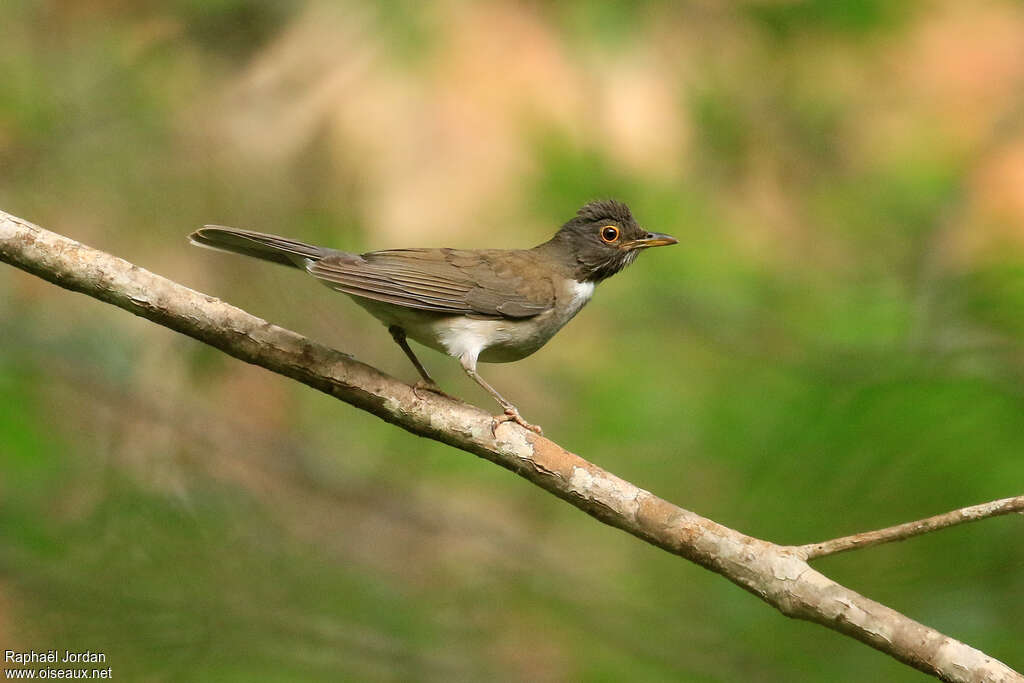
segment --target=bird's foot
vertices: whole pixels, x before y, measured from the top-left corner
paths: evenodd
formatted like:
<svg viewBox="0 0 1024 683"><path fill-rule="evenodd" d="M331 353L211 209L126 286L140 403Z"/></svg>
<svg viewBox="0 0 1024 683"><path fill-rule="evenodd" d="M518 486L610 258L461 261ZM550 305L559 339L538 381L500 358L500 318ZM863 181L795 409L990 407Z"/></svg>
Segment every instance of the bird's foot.
<svg viewBox="0 0 1024 683"><path fill-rule="evenodd" d="M421 379L416 382L413 386L413 393L418 399L422 400L423 398L420 393L422 391L427 391L452 400L459 400L445 392L434 382Z"/></svg>
<svg viewBox="0 0 1024 683"><path fill-rule="evenodd" d="M496 436L496 430L499 425L505 422L514 422L539 435L544 435L540 426L532 424L524 420L514 406L505 407L504 413L493 417L491 426L492 432L492 436Z"/></svg>

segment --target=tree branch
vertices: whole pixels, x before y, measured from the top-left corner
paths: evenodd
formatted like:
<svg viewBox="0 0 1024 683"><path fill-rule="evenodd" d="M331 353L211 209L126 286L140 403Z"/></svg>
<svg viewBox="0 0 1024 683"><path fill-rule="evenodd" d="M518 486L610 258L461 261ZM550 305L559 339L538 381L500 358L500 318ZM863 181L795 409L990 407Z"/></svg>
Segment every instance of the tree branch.
<svg viewBox="0 0 1024 683"><path fill-rule="evenodd" d="M1001 515L1024 512L1024 495L989 502L956 510L924 519L897 525L883 529L859 533L818 543L808 544L799 547L799 551L809 560L861 548L865 548L890 542L904 540L908 538L948 527Z"/></svg>
<svg viewBox="0 0 1024 683"><path fill-rule="evenodd" d="M417 435L441 441L503 466L601 521L720 574L791 617L813 621L861 641L917 669L949 681L1024 681L1024 677L999 661L838 584L809 566L802 548L782 546L745 535L668 502L604 470L548 440L511 423L503 423L492 436L490 414L472 406L429 393L417 397L410 386L348 356L112 256L90 248L0 211L0 259L67 289L84 293L202 341L238 358L302 382Z"/></svg>

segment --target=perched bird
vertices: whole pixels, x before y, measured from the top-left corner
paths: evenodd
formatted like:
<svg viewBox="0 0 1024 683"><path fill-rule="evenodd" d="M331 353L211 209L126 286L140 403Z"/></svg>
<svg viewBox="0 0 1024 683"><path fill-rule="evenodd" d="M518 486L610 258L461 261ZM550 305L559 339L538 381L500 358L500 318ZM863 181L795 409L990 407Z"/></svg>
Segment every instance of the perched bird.
<svg viewBox="0 0 1024 683"><path fill-rule="evenodd" d="M540 428L525 421L515 407L477 373L477 363L518 361L538 350L589 302L596 284L625 268L646 248L678 243L672 236L642 230L624 203L607 199L586 204L550 240L528 250L394 249L357 254L312 245L279 236L218 226L206 226L189 236L196 245L237 253L305 270L328 286L346 294L383 323L422 377L415 387L444 395L408 345L407 337L458 359L466 373L497 400L505 413L494 418L493 427L510 420L541 434Z"/></svg>

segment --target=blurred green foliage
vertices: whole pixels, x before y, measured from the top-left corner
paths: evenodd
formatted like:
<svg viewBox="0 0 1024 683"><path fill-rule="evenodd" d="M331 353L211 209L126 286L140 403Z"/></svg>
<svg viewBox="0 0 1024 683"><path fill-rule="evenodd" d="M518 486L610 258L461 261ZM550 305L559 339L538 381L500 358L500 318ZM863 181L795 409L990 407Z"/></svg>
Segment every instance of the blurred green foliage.
<svg viewBox="0 0 1024 683"><path fill-rule="evenodd" d="M170 3L0 3L0 207L322 340L408 380L413 375L378 323L301 275L191 249L183 237L202 222L231 223L357 250L406 245L517 246L541 241L587 199L611 195L628 201L643 224L681 238L605 284L586 311L533 359L482 371L561 444L674 502L751 534L784 543L804 543L897 523L1020 492L1024 474L1024 270L1020 226L995 159L1021 137L996 126L1020 89L997 80L1024 67L981 62L1001 86L976 99L928 50L932 40L957 61L973 56L964 25L1024 25L1016 2L919 10L911 3L872 0L645 4L621 2L410 4L182 0ZM121 680L833 680L920 680L924 676L819 626L789 621L725 581L603 526L488 463L408 435L329 399L106 306L0 267L0 643L5 649L98 649ZM894 545L822 560L819 568L855 589L1021 668L1018 614L1024 602L1024 547L1019 519L999 518ZM448 391L489 406L451 360L426 351L424 360ZM920 85L935 70L949 93Z"/></svg>
<svg viewBox="0 0 1024 683"><path fill-rule="evenodd" d="M777 38L787 38L799 33L833 30L839 32L863 35L893 27L912 4L901 0L798 0L791 2L761 2L756 0L745 4L746 13Z"/></svg>

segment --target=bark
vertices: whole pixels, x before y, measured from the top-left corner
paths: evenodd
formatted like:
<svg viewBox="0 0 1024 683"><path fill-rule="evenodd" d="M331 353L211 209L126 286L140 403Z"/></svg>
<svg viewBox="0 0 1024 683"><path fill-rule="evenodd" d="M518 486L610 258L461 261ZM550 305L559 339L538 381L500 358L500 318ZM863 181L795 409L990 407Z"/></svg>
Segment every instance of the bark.
<svg viewBox="0 0 1024 683"><path fill-rule="evenodd" d="M920 520L905 523L878 530L869 531L799 547L807 559L814 559L851 550L869 547L895 541L905 540L914 536L961 524L1008 514L1024 512L1024 495L992 501L952 511Z"/></svg>

